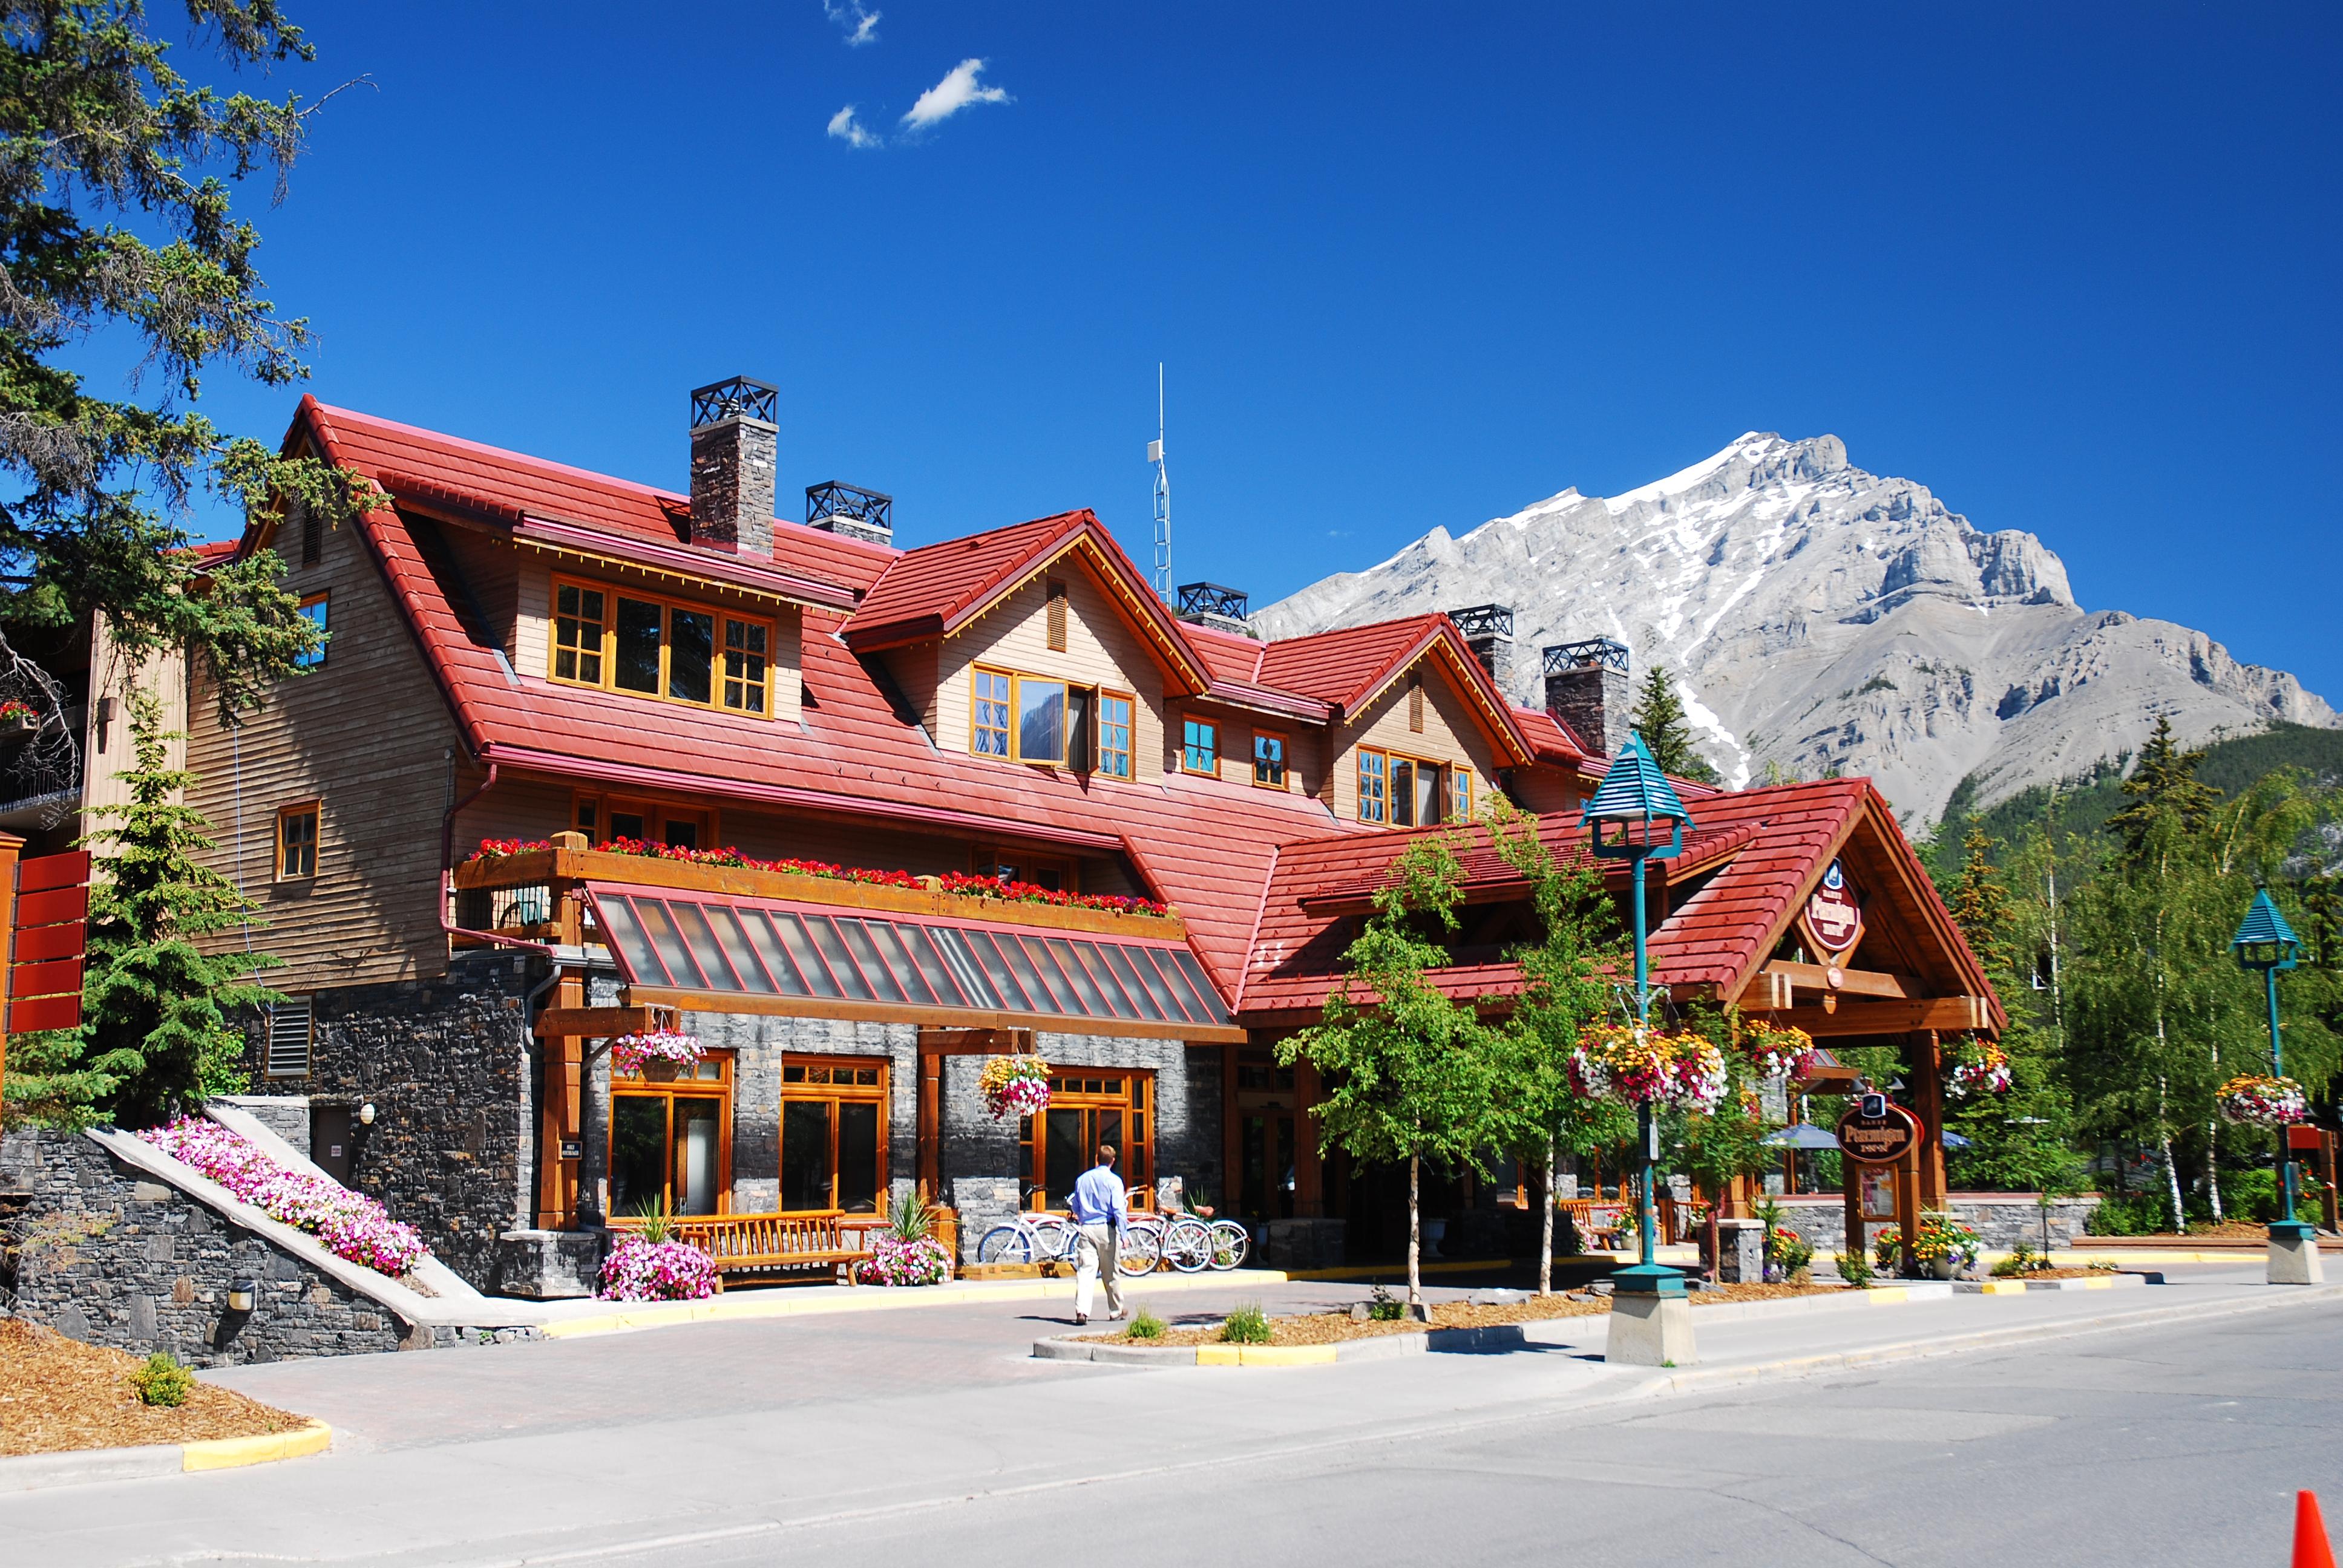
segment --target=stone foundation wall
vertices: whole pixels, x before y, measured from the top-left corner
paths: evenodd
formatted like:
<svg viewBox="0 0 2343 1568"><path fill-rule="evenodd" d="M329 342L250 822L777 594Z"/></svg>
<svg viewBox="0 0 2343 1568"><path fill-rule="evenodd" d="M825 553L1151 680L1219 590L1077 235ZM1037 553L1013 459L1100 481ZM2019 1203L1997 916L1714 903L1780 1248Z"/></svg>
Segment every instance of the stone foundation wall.
<svg viewBox="0 0 2343 1568"><path fill-rule="evenodd" d="M312 992L314 1030L309 1074L301 1078L264 1077L258 1024L254 1024L247 1064L255 1088L272 1095L306 1094L313 1104L377 1107L372 1125L353 1126L349 1185L381 1201L393 1217L417 1226L434 1252L476 1287L491 1288L499 1234L534 1221L535 1119L531 1107L535 1050L526 1012L532 962L508 950L459 953L444 976L431 980L333 989Z"/></svg>
<svg viewBox="0 0 2343 1568"><path fill-rule="evenodd" d="M1978 1232L1986 1251L2009 1251L2018 1241L2037 1247L2042 1243L2042 1216L2035 1199L2028 1194L1956 1196L1949 1201L1952 1211ZM1845 1246L1843 1201L1835 1193L1825 1198L1781 1199L1786 1222L1815 1246L1818 1264ZM2056 1250L2087 1247L2084 1223L2099 1201L2096 1194L2057 1200L2052 1207L2049 1224L2050 1245Z"/></svg>
<svg viewBox="0 0 2343 1568"><path fill-rule="evenodd" d="M79 1340L144 1354L165 1350L193 1365L214 1366L427 1346L433 1341L375 1302L165 1184L146 1180L82 1134L33 1130L0 1138L0 1298L16 1315ZM253 1310L236 1313L226 1306L229 1285L246 1278L258 1285Z"/></svg>

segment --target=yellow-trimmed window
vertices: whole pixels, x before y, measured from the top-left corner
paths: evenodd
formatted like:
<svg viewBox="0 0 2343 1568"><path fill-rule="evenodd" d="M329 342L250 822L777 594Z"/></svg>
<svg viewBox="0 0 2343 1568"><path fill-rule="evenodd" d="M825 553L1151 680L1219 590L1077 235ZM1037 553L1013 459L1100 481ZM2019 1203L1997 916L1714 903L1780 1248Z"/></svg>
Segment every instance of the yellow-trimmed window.
<svg viewBox="0 0 2343 1568"><path fill-rule="evenodd" d="M1066 764L1070 703L1067 681L977 667L973 671L970 751L977 755L1004 758L1029 764L1062 766Z"/></svg>
<svg viewBox="0 0 2343 1568"><path fill-rule="evenodd" d="M1450 819L1459 822L1469 822L1474 816L1473 777L1470 768L1459 766L1450 769Z"/></svg>
<svg viewBox="0 0 2343 1568"><path fill-rule="evenodd" d="M1256 730L1253 739L1253 781L1257 786L1280 789L1287 789L1286 775L1285 741L1283 736Z"/></svg>
<svg viewBox="0 0 2343 1568"><path fill-rule="evenodd" d="M1362 748L1358 753L1358 819L1365 822L1381 823L1389 820L1387 789L1388 757L1380 750Z"/></svg>
<svg viewBox="0 0 2343 1568"><path fill-rule="evenodd" d="M1133 725L1135 700L1131 695L1103 690L1099 693L1096 712L1096 771L1115 778L1128 779L1132 777Z"/></svg>
<svg viewBox="0 0 2343 1568"><path fill-rule="evenodd" d="M557 682L620 691L680 704L770 717L774 625L769 619L733 615L712 608L565 579L556 583L550 678Z"/></svg>
<svg viewBox="0 0 2343 1568"><path fill-rule="evenodd" d="M313 879L317 874L319 834L320 806L313 800L282 807L277 817L276 867L276 879L282 881Z"/></svg>

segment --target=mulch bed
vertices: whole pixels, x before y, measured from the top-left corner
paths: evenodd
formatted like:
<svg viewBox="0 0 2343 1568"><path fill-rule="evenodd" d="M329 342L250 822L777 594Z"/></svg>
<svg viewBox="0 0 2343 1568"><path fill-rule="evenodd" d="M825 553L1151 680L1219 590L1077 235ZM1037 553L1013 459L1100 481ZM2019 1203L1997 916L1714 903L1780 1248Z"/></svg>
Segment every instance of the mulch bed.
<svg viewBox="0 0 2343 1568"><path fill-rule="evenodd" d="M2111 1274L2118 1271L2084 1267L2058 1267L2044 1270L2029 1270L2021 1274L2008 1276L1988 1275L1989 1279L2016 1279L2028 1281L2055 1281L2089 1278Z"/></svg>
<svg viewBox="0 0 2343 1568"><path fill-rule="evenodd" d="M69 1339L52 1331L13 1319L0 1319L0 1456L251 1436L297 1429L307 1424L307 1419L198 1382L182 1406L146 1406L126 1382L127 1373L143 1364L144 1358Z"/></svg>
<svg viewBox="0 0 2343 1568"><path fill-rule="evenodd" d="M1430 1325L1403 1321L1355 1321L1345 1312L1301 1314L1271 1318L1272 1345L1313 1345L1439 1329L1468 1329L1606 1313L1612 1309L1608 1296L1559 1292L1514 1302L1478 1305L1464 1301L1433 1303ZM1755 1283L1716 1287L1691 1293L1695 1307L1835 1293L1844 1287ZM1204 1324L1168 1326L1161 1337L1134 1341L1126 1331L1075 1336L1084 1342L1185 1348L1221 1342L1218 1320Z"/></svg>

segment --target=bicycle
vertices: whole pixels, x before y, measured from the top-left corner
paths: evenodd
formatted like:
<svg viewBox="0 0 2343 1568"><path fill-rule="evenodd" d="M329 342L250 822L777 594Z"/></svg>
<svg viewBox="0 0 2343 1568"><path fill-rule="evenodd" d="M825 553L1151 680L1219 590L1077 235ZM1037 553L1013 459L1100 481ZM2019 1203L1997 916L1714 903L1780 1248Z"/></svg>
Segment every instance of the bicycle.
<svg viewBox="0 0 2343 1568"><path fill-rule="evenodd" d="M983 1263L1073 1262L1073 1244L1079 1231L1062 1216L1041 1212L1020 1212L1014 1221L992 1226L980 1240L978 1250L979 1261Z"/></svg>
<svg viewBox="0 0 2343 1568"><path fill-rule="evenodd" d="M1168 1214L1156 1213L1135 1216L1131 1226L1146 1231L1156 1252L1180 1272L1196 1272L1212 1266L1214 1244L1211 1228L1198 1217L1185 1212Z"/></svg>
<svg viewBox="0 0 2343 1568"><path fill-rule="evenodd" d="M1212 1221L1209 1228L1211 1241L1211 1268L1222 1271L1232 1270L1242 1266L1249 1251L1251 1240L1249 1229L1239 1221L1224 1219Z"/></svg>

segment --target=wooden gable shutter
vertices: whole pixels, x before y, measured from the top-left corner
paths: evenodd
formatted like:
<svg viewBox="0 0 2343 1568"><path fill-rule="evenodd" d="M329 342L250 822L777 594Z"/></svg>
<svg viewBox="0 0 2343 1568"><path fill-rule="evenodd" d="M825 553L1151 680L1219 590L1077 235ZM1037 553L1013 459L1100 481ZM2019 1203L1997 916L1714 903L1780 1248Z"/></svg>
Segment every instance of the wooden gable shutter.
<svg viewBox="0 0 2343 1568"><path fill-rule="evenodd" d="M1061 580L1050 579L1046 583L1047 596L1046 623L1047 647L1052 651L1066 651L1068 645L1068 597L1066 584Z"/></svg>

